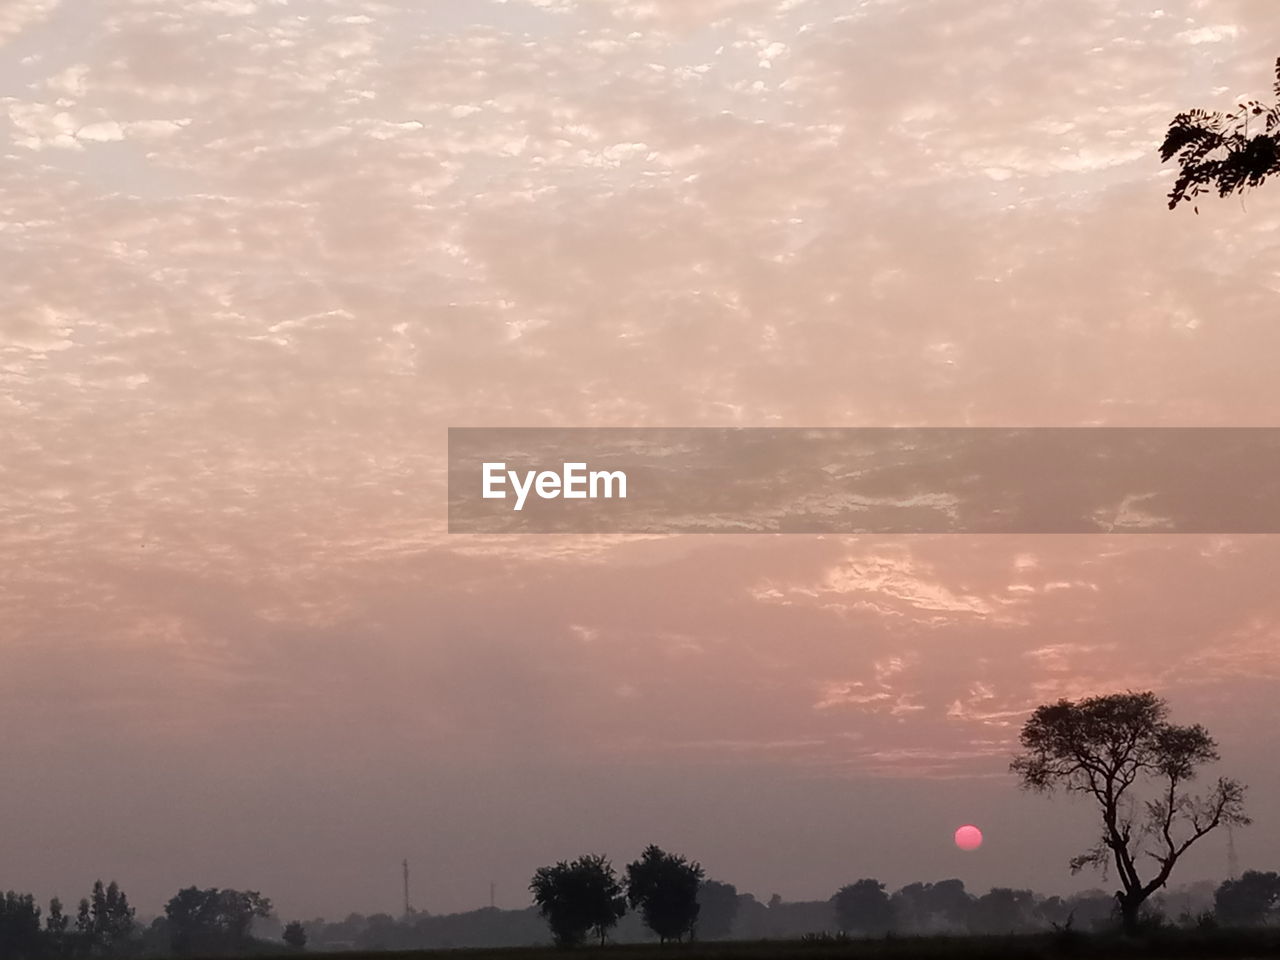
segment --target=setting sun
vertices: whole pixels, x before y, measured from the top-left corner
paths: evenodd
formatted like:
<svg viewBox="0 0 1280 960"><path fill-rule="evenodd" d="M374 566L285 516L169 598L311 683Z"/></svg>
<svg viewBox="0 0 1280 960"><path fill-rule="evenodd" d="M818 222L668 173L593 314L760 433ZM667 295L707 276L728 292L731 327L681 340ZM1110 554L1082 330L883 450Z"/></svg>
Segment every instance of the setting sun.
<svg viewBox="0 0 1280 960"><path fill-rule="evenodd" d="M979 828L971 824L967 824L957 829L954 835L955 844L960 850L971 851L978 849L983 843L983 834Z"/></svg>

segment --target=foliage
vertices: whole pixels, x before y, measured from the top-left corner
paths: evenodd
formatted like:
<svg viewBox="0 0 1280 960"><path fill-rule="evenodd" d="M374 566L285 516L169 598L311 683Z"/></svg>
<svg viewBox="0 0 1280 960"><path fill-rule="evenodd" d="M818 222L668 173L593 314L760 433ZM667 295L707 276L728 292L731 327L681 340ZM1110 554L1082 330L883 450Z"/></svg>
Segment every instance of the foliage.
<svg viewBox="0 0 1280 960"><path fill-rule="evenodd" d="M732 933L734 921L739 909L739 896L735 885L707 879L698 888L697 899L699 908L697 927L698 938L705 940L727 939Z"/></svg>
<svg viewBox="0 0 1280 960"><path fill-rule="evenodd" d="M638 859L626 867L627 899L632 908L639 908L646 925L664 942L670 940L681 941L687 936L692 937L699 913L698 890L705 873L699 863L688 861L685 857L665 852L655 845L649 845Z"/></svg>
<svg viewBox="0 0 1280 960"><path fill-rule="evenodd" d="M56 896L51 899L48 912L45 919L45 935L46 953L56 957L64 957L70 952L73 942L68 931L71 918L65 914L61 900Z"/></svg>
<svg viewBox="0 0 1280 960"><path fill-rule="evenodd" d="M105 885L99 880L94 885L91 897L81 900L74 928L59 898L52 898L43 926L40 921L41 912L32 895L9 892L0 895L0 958L22 960L29 958L82 956L107 957L121 955L131 950L135 940L134 912L126 896L115 882Z"/></svg>
<svg viewBox="0 0 1280 960"><path fill-rule="evenodd" d="M1103 828L1097 845L1072 860L1073 873L1090 865L1105 871L1114 864L1123 888L1116 896L1127 932L1138 931L1140 909L1150 896L1165 885L1178 860L1192 844L1220 825L1243 825L1250 822L1243 809L1244 786L1234 780L1221 777L1206 795L1192 795L1186 788L1202 765L1218 760L1217 745L1202 726L1176 726L1167 720L1167 704L1153 694L1130 692L1040 706L1021 730L1022 753L1010 765L1027 789L1047 792L1059 788L1091 797L1098 804ZM1154 875L1144 881L1138 865L1148 856L1156 865ZM1140 802L1135 792L1147 781L1155 788L1150 796Z"/></svg>
<svg viewBox="0 0 1280 960"><path fill-rule="evenodd" d="M271 902L256 891L210 888L203 890L193 886L179 891L164 907L172 951L181 955L239 952L249 943L253 919L270 916Z"/></svg>
<svg viewBox="0 0 1280 960"><path fill-rule="evenodd" d="M1280 173L1280 103L1269 107L1255 100L1239 103L1235 111L1227 113L1197 109L1178 114L1171 123L1160 151L1163 163L1176 157L1181 170L1168 197L1170 210L1185 200L1193 203L1211 185L1222 197L1260 185L1270 176ZM1276 62L1275 95L1280 102L1280 64L1280 58Z"/></svg>
<svg viewBox="0 0 1280 960"><path fill-rule="evenodd" d="M1033 892L1027 889L993 888L988 893L976 898L970 908L968 926L973 933L991 934L1024 933L1035 929L1037 925L1037 907Z"/></svg>
<svg viewBox="0 0 1280 960"><path fill-rule="evenodd" d="M843 932L856 931L865 935L884 935L892 930L894 923L893 906L884 884L874 879L861 879L854 883L843 887L832 897L838 927Z"/></svg>
<svg viewBox="0 0 1280 960"><path fill-rule="evenodd" d="M620 884L610 861L601 855L585 855L571 862L562 861L553 866L539 868L530 884L536 906L547 921L558 946L573 946L581 943L589 932L594 932L603 946L608 932L625 912L625 902Z"/></svg>
<svg viewBox="0 0 1280 960"><path fill-rule="evenodd" d="M30 894L20 894L13 891L8 891L0 895L0 956L22 960L38 956L42 945L40 918L41 911Z"/></svg>
<svg viewBox="0 0 1280 960"><path fill-rule="evenodd" d="M90 898L81 901L77 922L77 932L80 945L92 952L111 955L123 951L134 933L135 911L130 905L125 894L114 881L105 886L101 880L96 880Z"/></svg>
<svg viewBox="0 0 1280 960"><path fill-rule="evenodd" d="M1274 872L1246 871L1240 878L1226 881L1216 891L1214 902L1216 919L1224 926L1246 927L1263 925L1275 919L1280 912L1280 874Z"/></svg>
<svg viewBox="0 0 1280 960"><path fill-rule="evenodd" d="M56 896L51 899L49 910L45 922L46 932L53 936L58 937L64 935L67 931L70 919L64 912L61 900Z"/></svg>
<svg viewBox="0 0 1280 960"><path fill-rule="evenodd" d="M957 879L949 879L933 883L911 883L898 890L891 899L895 919L907 929L917 933L959 932L967 929L967 921L972 898L965 890L963 882Z"/></svg>
<svg viewBox="0 0 1280 960"><path fill-rule="evenodd" d="M290 921L284 928L282 936L283 942L289 946L299 950L305 948L308 940L307 934L301 922L297 921Z"/></svg>

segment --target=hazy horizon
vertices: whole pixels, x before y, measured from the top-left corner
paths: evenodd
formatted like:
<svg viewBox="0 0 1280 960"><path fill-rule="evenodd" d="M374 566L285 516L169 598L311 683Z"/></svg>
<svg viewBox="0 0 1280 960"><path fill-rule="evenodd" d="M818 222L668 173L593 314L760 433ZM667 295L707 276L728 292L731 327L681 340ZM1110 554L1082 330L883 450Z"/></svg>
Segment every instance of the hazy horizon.
<svg viewBox="0 0 1280 960"><path fill-rule="evenodd" d="M1280 45L1280 5L1261 0L473 0L9 0L0 4L0 438L0 701L4 885L75 902L96 878L117 879L145 914L188 885L260 889L287 919L400 909L400 861L411 860L415 906L439 914L488 904L521 908L536 867L595 850L624 863L655 842L760 898L816 899L862 876L1064 891L1115 884L1066 867L1096 836L1087 804L1023 794L1007 770L1021 720L1044 701L1135 688L1167 696L1174 720L1208 726L1257 823L1235 836L1241 868L1280 869L1275 722L1280 683L1280 536L450 536L446 531L446 428L456 426L1280 426L1280 192L1168 211L1158 144L1175 112L1269 96ZM1171 882L1226 876L1225 834L1194 847ZM971 821L987 835L980 851L956 851L952 831Z"/></svg>

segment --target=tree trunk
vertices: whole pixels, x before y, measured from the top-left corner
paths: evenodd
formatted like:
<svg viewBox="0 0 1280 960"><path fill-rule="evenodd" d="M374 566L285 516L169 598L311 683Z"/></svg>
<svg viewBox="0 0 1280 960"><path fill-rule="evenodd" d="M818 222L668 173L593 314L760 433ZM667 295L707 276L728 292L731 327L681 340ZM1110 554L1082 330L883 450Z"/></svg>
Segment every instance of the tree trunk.
<svg viewBox="0 0 1280 960"><path fill-rule="evenodd" d="M1119 899L1123 931L1126 936L1133 937L1139 933L1139 914L1142 901L1122 895Z"/></svg>

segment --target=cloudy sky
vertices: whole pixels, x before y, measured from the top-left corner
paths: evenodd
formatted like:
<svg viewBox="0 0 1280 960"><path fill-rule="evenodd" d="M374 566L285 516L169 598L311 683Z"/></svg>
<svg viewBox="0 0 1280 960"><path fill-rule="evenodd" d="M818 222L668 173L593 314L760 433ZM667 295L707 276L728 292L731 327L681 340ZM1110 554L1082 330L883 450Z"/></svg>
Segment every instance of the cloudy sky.
<svg viewBox="0 0 1280 960"><path fill-rule="evenodd" d="M1269 94L1280 13L1271 0L183 0L0 0L0 739L3 884L78 898L96 876L117 878L146 912L189 883L261 888L291 917L397 908L400 859L413 861L416 905L438 912L488 903L522 907L536 866L593 849L629 860L649 841L676 848L758 896L821 897L860 875L1073 889L1065 862L1092 842L1088 808L1021 795L1005 770L1020 719L1046 698L1152 687L1220 738L1225 770L1250 782L1257 825L1239 843L1243 866L1280 866L1273 706L1280 691L1280 539L1264 537L605 538L448 536L444 527L447 426L1279 425L1280 192L1168 212L1157 144L1175 111ZM1183 879L1223 875L1226 845L1215 836L1187 863ZM966 820L988 829L983 851L959 855L949 834Z"/></svg>

